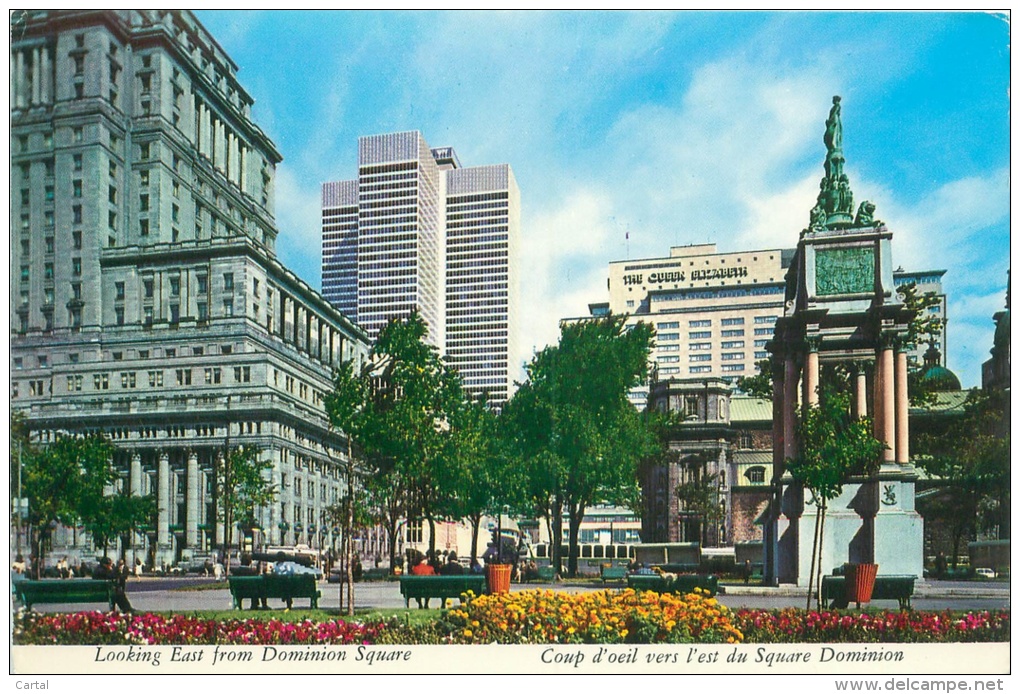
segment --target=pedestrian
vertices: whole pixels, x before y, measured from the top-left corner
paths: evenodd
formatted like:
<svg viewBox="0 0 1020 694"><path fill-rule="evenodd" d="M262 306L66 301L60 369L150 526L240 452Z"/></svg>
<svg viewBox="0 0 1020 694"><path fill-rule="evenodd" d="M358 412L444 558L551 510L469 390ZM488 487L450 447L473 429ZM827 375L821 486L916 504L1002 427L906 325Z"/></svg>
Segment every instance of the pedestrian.
<svg viewBox="0 0 1020 694"><path fill-rule="evenodd" d="M749 584L752 572L751 563L749 559L745 559L743 570L744 576L744 583Z"/></svg>
<svg viewBox="0 0 1020 694"><path fill-rule="evenodd" d="M115 569L113 565L112 560L109 556L104 556L94 574L94 579L113 581L113 595L114 603L121 612L128 613L134 613L133 608L126 595L126 581L128 573L125 561L121 559Z"/></svg>

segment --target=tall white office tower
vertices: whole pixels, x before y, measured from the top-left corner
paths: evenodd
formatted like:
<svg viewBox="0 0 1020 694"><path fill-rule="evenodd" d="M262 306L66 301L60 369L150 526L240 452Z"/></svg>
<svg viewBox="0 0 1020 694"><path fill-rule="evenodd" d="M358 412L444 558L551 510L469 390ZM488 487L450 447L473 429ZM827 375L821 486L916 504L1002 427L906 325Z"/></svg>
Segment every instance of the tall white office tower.
<svg viewBox="0 0 1020 694"><path fill-rule="evenodd" d="M511 395L518 362L516 337L518 280L516 262L520 215L519 191L509 164L463 168L452 147L430 148L419 131L360 137L358 179L322 184L322 261L323 295L374 337L389 319L418 311L429 326L429 339L460 372L469 391L498 407Z"/></svg>

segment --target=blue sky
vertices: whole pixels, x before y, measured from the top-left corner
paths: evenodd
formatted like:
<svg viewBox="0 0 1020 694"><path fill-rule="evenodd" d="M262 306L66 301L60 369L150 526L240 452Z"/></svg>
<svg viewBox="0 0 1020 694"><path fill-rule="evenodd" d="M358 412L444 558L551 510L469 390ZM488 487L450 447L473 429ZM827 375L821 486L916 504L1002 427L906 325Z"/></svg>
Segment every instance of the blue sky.
<svg viewBox="0 0 1020 694"><path fill-rule="evenodd" d="M816 197L825 151L821 138L832 95L842 95L846 168L856 200L870 199L894 234L893 262L908 269L944 269L949 305L949 364L966 387L980 384L980 366L992 345L993 313L1003 308L1009 258L1009 18L987 13L541 12L198 11L199 18L239 66L239 79L255 99L254 116L283 154L277 189L278 250L282 260L316 288L320 286L320 183L355 177L358 136L419 129L431 146L454 146L464 166L510 163L522 193L522 348L527 354L557 340L559 318L586 314L588 302L604 301L608 263L617 259L666 256L670 246L715 241L721 252L794 246Z"/></svg>

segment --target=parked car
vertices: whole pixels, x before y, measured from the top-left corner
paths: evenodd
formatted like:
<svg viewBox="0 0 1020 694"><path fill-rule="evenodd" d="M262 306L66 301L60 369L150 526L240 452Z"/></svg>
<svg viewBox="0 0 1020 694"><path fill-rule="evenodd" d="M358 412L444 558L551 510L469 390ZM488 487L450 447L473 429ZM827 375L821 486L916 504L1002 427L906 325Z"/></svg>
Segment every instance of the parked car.
<svg viewBox="0 0 1020 694"><path fill-rule="evenodd" d="M996 572L989 568L975 568L975 575L980 578L991 579L996 578Z"/></svg>

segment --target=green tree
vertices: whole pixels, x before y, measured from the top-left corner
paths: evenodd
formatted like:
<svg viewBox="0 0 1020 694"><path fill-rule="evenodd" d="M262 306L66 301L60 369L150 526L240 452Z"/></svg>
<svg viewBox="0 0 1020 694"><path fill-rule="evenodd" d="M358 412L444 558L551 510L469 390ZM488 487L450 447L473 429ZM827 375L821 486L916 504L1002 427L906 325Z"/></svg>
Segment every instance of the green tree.
<svg viewBox="0 0 1020 694"><path fill-rule="evenodd" d="M501 420L489 406L484 396L476 400L468 400L459 408L453 421L454 453L456 457L455 471L458 476L453 485L457 490L455 516L467 519L471 526L471 563L477 561L477 547L483 516L502 513L504 508L519 509L522 505L521 499L524 482L520 467L513 465L503 439Z"/></svg>
<svg viewBox="0 0 1020 694"><path fill-rule="evenodd" d="M439 357L438 350L425 342L427 327L419 314L415 311L405 320L391 320L378 334L367 376L373 385L373 390L363 414L365 423L361 426L361 443L369 455L376 457L376 465L406 496L403 504L408 516L424 518L430 525L430 551L435 549L435 520L455 514L456 491L446 480L457 478L453 466L457 462L452 440L451 419L464 398L459 375ZM387 499L384 506L393 508L392 499Z"/></svg>
<svg viewBox="0 0 1020 694"><path fill-rule="evenodd" d="M738 378L737 383L737 388L742 392L753 397L761 398L771 400L773 397L773 381L771 361L768 358L754 362L758 373L752 376Z"/></svg>
<svg viewBox="0 0 1020 694"><path fill-rule="evenodd" d="M706 539L706 531L709 525L722 519L723 513L720 504L718 475L706 472L699 466L690 466L688 478L677 487L676 494L681 508L688 516L692 516L698 519L698 533L699 541L704 546Z"/></svg>
<svg viewBox="0 0 1020 694"><path fill-rule="evenodd" d="M870 477L877 471L885 445L872 435L872 425L869 418L857 418L852 415L850 389L843 383L839 372L823 376L818 404L805 407L796 426L798 456L786 459L786 468L795 480L811 491L818 503L809 580L808 604L809 608L813 585L820 585L822 543L825 519L828 503L841 494L843 485L853 476ZM816 566L818 574L816 583Z"/></svg>
<svg viewBox="0 0 1020 694"><path fill-rule="evenodd" d="M365 417L371 385L367 379L357 372L354 360L349 360L342 363L334 374L333 391L326 396L325 406L331 425L344 433L347 445L345 468L346 488L339 511L342 530L342 553L344 560L348 615L354 615L353 536L356 515L359 506L355 491L354 440L362 435L366 424Z"/></svg>
<svg viewBox="0 0 1020 694"><path fill-rule="evenodd" d="M135 529L148 521L156 512L156 499L152 496L132 496L120 493L105 496L81 518L83 524L92 537L94 543L103 549L103 555L106 556L110 542L128 535Z"/></svg>
<svg viewBox="0 0 1020 694"><path fill-rule="evenodd" d="M32 547L36 560L32 568L37 579L44 563L44 553L52 532L59 524L70 525L99 516L105 507L105 488L117 478L112 462L114 448L104 436L97 435L71 436L59 435L54 442L41 449L22 453L22 492L29 500L28 523L33 530Z"/></svg>
<svg viewBox="0 0 1020 694"><path fill-rule="evenodd" d="M637 464L661 446L648 420L628 401L627 392L647 378L647 366L654 330L644 322L628 328L623 317L611 316L561 326L560 342L539 352L528 366L528 380L508 406L518 429L514 436L532 475L529 496L536 502L544 501L552 515L554 561L559 563L559 521L564 510L568 516L568 574L576 576L578 536L585 510L595 502L631 503L637 494Z"/></svg>
<svg viewBox="0 0 1020 694"><path fill-rule="evenodd" d="M256 509L272 504L278 491L271 481L272 462L261 457L261 451L254 447L237 446L228 449L224 456L216 458L214 473L218 518L224 525L224 539L223 554L225 573L229 576L230 564L230 553L233 541L233 526L251 527L254 523Z"/></svg>
<svg viewBox="0 0 1020 694"><path fill-rule="evenodd" d="M1009 395L1005 390L971 390L964 405L964 414L942 431L919 436L915 450L915 458L919 467L934 481L937 491L930 500L922 502L927 517L942 520L951 529L953 546L952 559L954 569L963 539L976 538L978 531L984 527L990 529L1001 539L1010 538L1010 442L1009 423L1006 415Z"/></svg>

